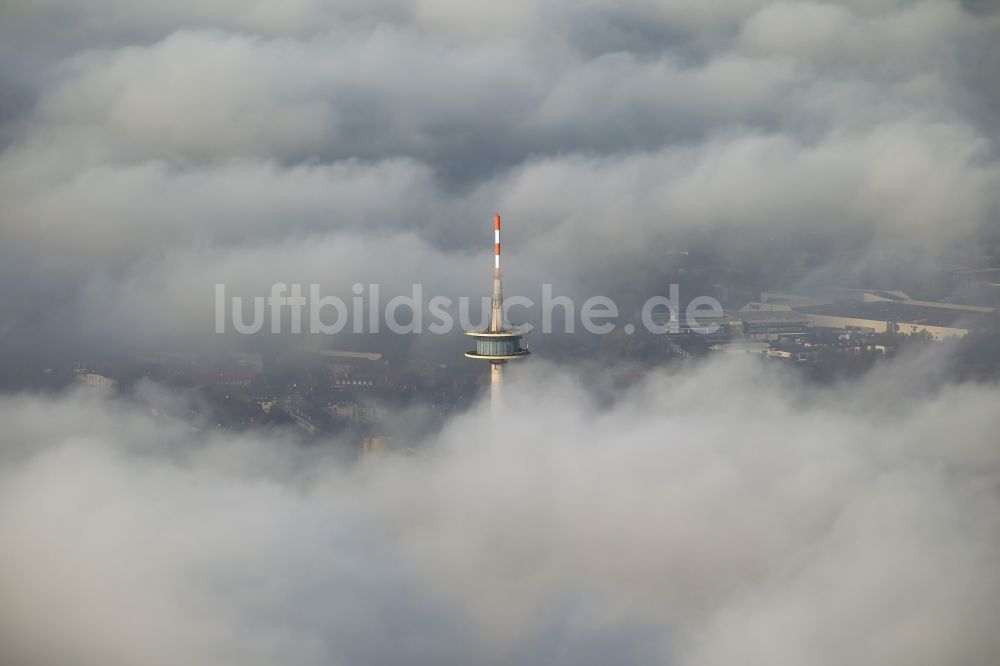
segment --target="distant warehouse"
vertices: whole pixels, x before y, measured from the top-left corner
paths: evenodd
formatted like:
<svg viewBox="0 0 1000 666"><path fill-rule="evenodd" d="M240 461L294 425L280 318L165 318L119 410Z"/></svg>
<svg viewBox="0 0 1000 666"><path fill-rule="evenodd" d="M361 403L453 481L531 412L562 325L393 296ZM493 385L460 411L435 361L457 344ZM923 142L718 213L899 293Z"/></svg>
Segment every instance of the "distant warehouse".
<svg viewBox="0 0 1000 666"><path fill-rule="evenodd" d="M775 341L782 337L791 337L803 335L810 324L810 318L802 313L788 309L764 309L751 304L734 314L741 319L744 336L752 340L763 341Z"/></svg>
<svg viewBox="0 0 1000 666"><path fill-rule="evenodd" d="M965 337L970 331L970 327L978 323L988 325L988 315L900 303L888 302L850 303L809 306L800 309L814 327L857 331L862 332L900 334L907 335L922 334L929 335L936 340Z"/></svg>
<svg viewBox="0 0 1000 666"><path fill-rule="evenodd" d="M700 338L712 344L741 339L767 343L796 340L808 336L814 329L828 329L878 334L927 335L936 340L961 338L973 331L1000 330L1000 309L994 307L914 300L903 292L844 289L837 289L825 295L804 295L764 293L760 302L750 302L737 311L727 311L715 317L700 317L696 320L675 322L672 336L680 340ZM660 324L668 323L669 317L662 313Z"/></svg>
<svg viewBox="0 0 1000 666"><path fill-rule="evenodd" d="M756 306L766 309L793 309L807 317L812 327L875 333L884 333L908 335L921 334L929 335L936 340L965 337L971 331L1000 329L1000 310L994 307L919 300L913 299L901 291L846 289L831 289L825 294L800 295L767 293L762 294L762 303Z"/></svg>
<svg viewBox="0 0 1000 666"><path fill-rule="evenodd" d="M717 316L701 316L691 320L682 319L675 322L672 337L679 339L701 339L711 343L742 338L763 342L776 340L782 337L802 335L806 332L809 325L809 317L786 308L774 310L770 309L745 309L721 313ZM668 313L655 313L652 318L657 325L666 325L672 322Z"/></svg>

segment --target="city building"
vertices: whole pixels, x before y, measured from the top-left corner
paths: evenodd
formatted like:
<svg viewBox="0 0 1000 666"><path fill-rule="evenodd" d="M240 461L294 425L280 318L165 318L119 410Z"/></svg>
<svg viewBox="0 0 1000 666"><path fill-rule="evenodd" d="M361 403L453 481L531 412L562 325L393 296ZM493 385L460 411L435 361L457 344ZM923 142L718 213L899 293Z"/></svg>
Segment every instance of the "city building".
<svg viewBox="0 0 1000 666"><path fill-rule="evenodd" d="M118 380L93 371L81 368L74 369L74 377L77 382L92 388L96 388L104 391L111 392L117 390L119 385Z"/></svg>
<svg viewBox="0 0 1000 666"><path fill-rule="evenodd" d="M901 335L928 335L935 340L965 337L970 331L970 327L977 321L985 325L993 315L982 317L983 313L975 313L890 301L876 302L846 302L805 307L799 311L809 319L810 326L871 333L883 333Z"/></svg>
<svg viewBox="0 0 1000 666"><path fill-rule="evenodd" d="M896 290L873 290L834 288L820 294L804 295L764 293L759 304L753 304L764 310L792 310L806 317L811 327L880 334L913 335L927 335L936 340L965 337L972 330L995 329L1000 326L1000 310L996 307L914 299L904 292Z"/></svg>
<svg viewBox="0 0 1000 666"><path fill-rule="evenodd" d="M771 306L755 302L745 305L741 310L734 314L742 320L742 329L744 336L752 340L765 341L775 341L783 337L800 336L805 334L810 324L808 317L786 306Z"/></svg>
<svg viewBox="0 0 1000 666"><path fill-rule="evenodd" d="M682 343L693 340L699 340L709 343L720 342L743 337L743 322L741 318L732 314L723 313L719 316L700 316L694 319L681 318L669 333L672 340ZM653 322L658 326L668 326L671 322L671 314L667 312L657 312L652 315Z"/></svg>

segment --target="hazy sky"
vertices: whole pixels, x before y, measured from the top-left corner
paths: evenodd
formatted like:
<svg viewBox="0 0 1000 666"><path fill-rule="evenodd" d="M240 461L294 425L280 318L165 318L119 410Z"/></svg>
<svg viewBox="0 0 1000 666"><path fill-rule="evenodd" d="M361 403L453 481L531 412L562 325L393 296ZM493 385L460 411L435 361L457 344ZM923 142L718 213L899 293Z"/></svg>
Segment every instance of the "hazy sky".
<svg viewBox="0 0 1000 666"><path fill-rule="evenodd" d="M488 279L490 213L505 212L510 292L548 281L580 295L662 292L657 273L668 250L699 239L732 265L789 267L791 273L846 279L896 267L923 271L953 244L997 231L1000 191L997 144L1000 16L983 3L890 0L825 3L633 1L471 3L443 0L364 2L123 1L11 0L0 11L0 303L5 315L0 330L8 348L50 349L103 336L117 344L142 338L171 347L211 333L212 284L221 282L252 296L274 282L319 282L344 295L353 282L381 282L390 291L417 281L455 296Z"/></svg>

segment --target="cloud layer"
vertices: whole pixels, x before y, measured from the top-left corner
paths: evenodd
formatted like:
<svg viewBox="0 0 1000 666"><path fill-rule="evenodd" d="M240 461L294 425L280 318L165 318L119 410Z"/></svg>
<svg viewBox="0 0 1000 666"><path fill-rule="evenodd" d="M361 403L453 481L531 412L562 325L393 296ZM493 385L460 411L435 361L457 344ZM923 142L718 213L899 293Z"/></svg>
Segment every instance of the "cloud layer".
<svg viewBox="0 0 1000 666"><path fill-rule="evenodd" d="M881 368L850 388L805 389L790 375L752 363L716 363L682 376L656 372L608 405L580 387L579 377L537 363L514 372L503 435L492 435L485 409L460 416L421 445L418 457L388 457L347 468L320 449L302 449L292 438L195 434L168 419L171 398L155 394L134 405L113 404L79 393L56 398L6 397L0 404L7 442L0 465L0 584L0 654L4 661L35 664L239 664L539 663L815 664L943 662L989 664L1000 648L992 622L998 610L1000 460L995 442L997 387L934 385L939 358L918 358Z"/></svg>
<svg viewBox="0 0 1000 666"><path fill-rule="evenodd" d="M833 279L935 262L944 249L996 234L1000 177L995 141L997 88L988 63L996 62L1000 15L952 2L815 2L627 3L514 2L492 10L439 0L323 3L141 3L15 2L3 10L4 98L0 108L0 273L7 345L66 344L64 331L107 337L107 330L88 330L88 321L53 315L55 311L92 313L121 343L137 336L132 321L186 322L169 335L178 345L210 332L210 317L188 323L185 313L211 298L212 282L194 285L178 264L217 274L238 253L260 258L253 272L221 275L228 283L304 281L294 249L366 241L368 264L349 281L370 282L397 263L387 248L418 238L413 250L421 265L399 282L453 282L453 268L488 249L488 214L499 208L509 216L508 246L523 275L569 285L590 296L609 287L646 295L662 287L648 272L673 248L706 242L730 264L756 265L769 250L788 258L787 281L801 276L801 262ZM108 309L92 297L110 283L133 297ZM163 301L150 284L189 297Z"/></svg>

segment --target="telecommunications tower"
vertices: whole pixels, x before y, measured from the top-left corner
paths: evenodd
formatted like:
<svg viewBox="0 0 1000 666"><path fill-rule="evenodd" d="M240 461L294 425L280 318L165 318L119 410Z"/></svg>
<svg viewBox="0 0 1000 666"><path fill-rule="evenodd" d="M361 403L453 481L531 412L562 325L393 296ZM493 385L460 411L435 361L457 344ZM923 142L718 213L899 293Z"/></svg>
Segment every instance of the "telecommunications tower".
<svg viewBox="0 0 1000 666"><path fill-rule="evenodd" d="M502 272L500 265L500 216L497 212L494 217L495 237L495 261L493 281L492 306L490 321L488 329L469 331L465 333L475 339L475 350L466 352L465 357L489 361L491 365L491 401L493 414L498 416L502 402L502 389L503 367L506 362L526 357L530 352L521 346L521 340L525 332L517 327L508 325L504 322L503 313Z"/></svg>

